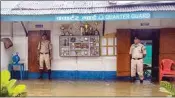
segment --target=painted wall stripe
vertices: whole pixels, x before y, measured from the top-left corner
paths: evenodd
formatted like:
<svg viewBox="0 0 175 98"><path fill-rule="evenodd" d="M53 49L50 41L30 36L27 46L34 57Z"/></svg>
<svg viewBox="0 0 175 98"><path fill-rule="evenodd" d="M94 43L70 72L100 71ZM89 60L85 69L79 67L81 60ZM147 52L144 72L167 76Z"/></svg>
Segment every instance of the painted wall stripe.
<svg viewBox="0 0 175 98"><path fill-rule="evenodd" d="M152 14L152 18L175 18L175 11L169 11L165 12L161 11L163 12L153 12Z"/></svg>
<svg viewBox="0 0 175 98"><path fill-rule="evenodd" d="M130 76L124 77L120 77L116 76L116 71L52 71L52 75L51 75L53 79L58 79L73 80L129 80L130 78ZM25 75L24 79L37 79L39 77L39 73L25 71ZM18 71L14 72L14 74L13 78L21 79L20 78L20 73L21 72ZM44 77L45 79L48 78L48 74L46 73L44 73ZM150 79L150 77L146 77L146 79Z"/></svg>

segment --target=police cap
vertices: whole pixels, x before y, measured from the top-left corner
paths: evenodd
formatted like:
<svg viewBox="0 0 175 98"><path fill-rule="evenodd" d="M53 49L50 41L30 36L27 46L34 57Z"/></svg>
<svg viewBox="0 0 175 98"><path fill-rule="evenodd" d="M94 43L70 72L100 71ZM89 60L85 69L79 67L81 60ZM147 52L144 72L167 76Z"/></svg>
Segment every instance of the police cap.
<svg viewBox="0 0 175 98"><path fill-rule="evenodd" d="M47 36L47 34L45 33L43 33L42 36Z"/></svg>
<svg viewBox="0 0 175 98"><path fill-rule="evenodd" d="M139 37L135 37L134 39L136 40L140 40Z"/></svg>

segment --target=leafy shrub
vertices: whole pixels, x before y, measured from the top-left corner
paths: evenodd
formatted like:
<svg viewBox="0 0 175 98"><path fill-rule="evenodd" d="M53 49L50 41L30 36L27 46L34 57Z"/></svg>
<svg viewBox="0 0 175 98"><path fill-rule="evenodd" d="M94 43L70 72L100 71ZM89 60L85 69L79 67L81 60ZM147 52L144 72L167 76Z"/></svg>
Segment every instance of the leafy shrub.
<svg viewBox="0 0 175 98"><path fill-rule="evenodd" d="M161 81L160 84L160 91L166 93L168 93L170 96L175 97L175 86L172 84L166 81Z"/></svg>
<svg viewBox="0 0 175 98"><path fill-rule="evenodd" d="M4 70L2 71L1 72L1 81L0 79L1 83L1 86L0 97L23 97L27 96L27 92L25 92L26 86L24 85L15 85L16 81L17 80L13 79L10 80L11 77L9 76L11 76L9 71L8 70Z"/></svg>

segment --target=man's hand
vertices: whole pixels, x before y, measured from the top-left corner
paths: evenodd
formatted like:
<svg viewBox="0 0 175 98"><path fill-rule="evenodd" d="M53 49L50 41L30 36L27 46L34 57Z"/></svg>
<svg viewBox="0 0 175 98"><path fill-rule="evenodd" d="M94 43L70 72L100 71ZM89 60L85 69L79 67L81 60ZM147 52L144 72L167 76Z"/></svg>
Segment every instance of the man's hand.
<svg viewBox="0 0 175 98"><path fill-rule="evenodd" d="M37 56L37 60L39 63L39 56Z"/></svg>
<svg viewBox="0 0 175 98"><path fill-rule="evenodd" d="M37 60L39 63L40 54L38 52L37 56Z"/></svg>
<svg viewBox="0 0 175 98"><path fill-rule="evenodd" d="M50 57L50 61L51 60L53 59L52 48L49 53Z"/></svg>

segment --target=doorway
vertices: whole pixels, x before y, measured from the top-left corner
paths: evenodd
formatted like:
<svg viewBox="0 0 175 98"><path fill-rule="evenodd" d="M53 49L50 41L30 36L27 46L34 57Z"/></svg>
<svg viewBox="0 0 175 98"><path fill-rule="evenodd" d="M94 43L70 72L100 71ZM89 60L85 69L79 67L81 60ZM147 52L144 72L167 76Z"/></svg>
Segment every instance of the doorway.
<svg viewBox="0 0 175 98"><path fill-rule="evenodd" d="M131 32L131 44L133 44L134 38L136 36L137 36L141 39L141 43L145 45L147 52L147 54L145 58L144 59L144 75L146 79L152 79L150 80L154 82L158 81L159 74L158 74L159 72L159 68L158 70L159 66L159 40L160 36L159 38L160 30L158 29L132 29Z"/></svg>
<svg viewBox="0 0 175 98"><path fill-rule="evenodd" d="M38 44L40 41L41 37L44 32L46 32L47 36L47 38L50 42L50 30L40 30L36 31L29 31L28 34L28 71L31 72L39 72L39 63L37 59L37 50ZM45 67L44 69L46 69Z"/></svg>

